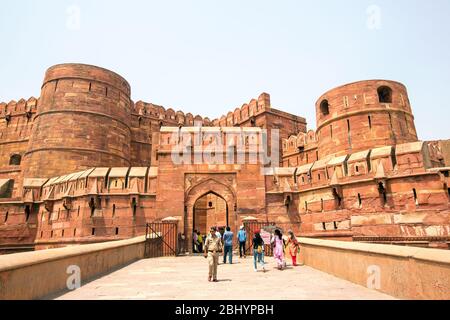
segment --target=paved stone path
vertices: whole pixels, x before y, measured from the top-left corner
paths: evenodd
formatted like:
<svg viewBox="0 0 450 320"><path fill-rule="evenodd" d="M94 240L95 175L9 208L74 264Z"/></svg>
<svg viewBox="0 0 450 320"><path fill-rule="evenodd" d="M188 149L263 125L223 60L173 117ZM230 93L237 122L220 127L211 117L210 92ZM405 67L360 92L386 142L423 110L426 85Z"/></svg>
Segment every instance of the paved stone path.
<svg viewBox="0 0 450 320"><path fill-rule="evenodd" d="M313 300L317 299L326 300L332 299L347 300L363 299L367 300L384 299L394 299L389 296L346 281L308 267L289 267L283 271L276 270L273 258L266 258L266 273L254 271L252 265L253 258L242 259L236 258L233 265L219 265L219 283L211 283L207 281L207 261L202 257L180 257L178 258L165 258L142 260L138 261L110 274L88 283L75 291L64 294L56 299L73 300L81 299L92 300L122 300L126 299L139 300L143 299L160 300L253 300Z"/></svg>

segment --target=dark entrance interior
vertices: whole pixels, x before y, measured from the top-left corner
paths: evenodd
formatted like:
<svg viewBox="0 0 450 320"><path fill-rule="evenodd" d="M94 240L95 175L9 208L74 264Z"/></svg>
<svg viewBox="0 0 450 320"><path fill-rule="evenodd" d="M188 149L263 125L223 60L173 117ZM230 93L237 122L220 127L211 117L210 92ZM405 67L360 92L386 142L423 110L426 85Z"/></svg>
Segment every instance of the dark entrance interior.
<svg viewBox="0 0 450 320"><path fill-rule="evenodd" d="M221 229L225 229L229 224L229 209L227 203L223 197L213 192L209 192L201 197L197 200L194 206L193 219L193 231L195 230L199 231L203 235L207 235L211 227L215 226Z"/></svg>

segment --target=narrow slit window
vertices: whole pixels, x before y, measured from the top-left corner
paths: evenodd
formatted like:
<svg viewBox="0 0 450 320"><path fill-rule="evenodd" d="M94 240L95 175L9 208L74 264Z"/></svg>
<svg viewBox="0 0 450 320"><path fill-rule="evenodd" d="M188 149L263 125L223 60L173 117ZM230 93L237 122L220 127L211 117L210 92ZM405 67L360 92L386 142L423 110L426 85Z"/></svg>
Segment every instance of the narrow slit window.
<svg viewBox="0 0 450 320"><path fill-rule="evenodd" d="M414 187L413 192L414 200L417 206L418 202L418 196L417 191Z"/></svg>
<svg viewBox="0 0 450 320"><path fill-rule="evenodd" d="M372 120L371 116L368 116L368 119L369 129L372 129Z"/></svg>
<svg viewBox="0 0 450 320"><path fill-rule="evenodd" d="M89 205L90 205L91 211L91 217L93 217L95 213L95 202L94 198L91 198Z"/></svg>
<svg viewBox="0 0 450 320"><path fill-rule="evenodd" d="M119 235L119 229L117 226L115 230L115 235Z"/></svg>
<svg viewBox="0 0 450 320"><path fill-rule="evenodd" d="M361 195L359 192L357 198L358 196L358 204L361 209L362 206L362 200Z"/></svg>
<svg viewBox="0 0 450 320"><path fill-rule="evenodd" d="M28 222L31 214L31 211L30 206L26 206L25 210L26 218L26 222Z"/></svg>
<svg viewBox="0 0 450 320"><path fill-rule="evenodd" d="M350 147L351 149L352 147L351 131L350 121L351 120L347 119L348 135L348 144Z"/></svg>
<svg viewBox="0 0 450 320"><path fill-rule="evenodd" d="M96 229L94 228L92 228L92 233L91 233L93 237L95 235L96 231Z"/></svg>
<svg viewBox="0 0 450 320"><path fill-rule="evenodd" d="M387 197L386 190L383 184L383 183L380 182L378 186L378 190L380 194L382 201L382 205L385 206L387 202Z"/></svg>
<svg viewBox="0 0 450 320"><path fill-rule="evenodd" d="M409 132L409 128L408 121L406 113L405 112L404 116L406 131L408 134Z"/></svg>
<svg viewBox="0 0 450 320"><path fill-rule="evenodd" d="M133 207L133 217L136 217L137 209L137 203L136 198L134 198L132 199Z"/></svg>
<svg viewBox="0 0 450 320"><path fill-rule="evenodd" d="M389 118L390 126L391 130L393 130L393 125L392 116L389 112L388 116L389 114Z"/></svg>
<svg viewBox="0 0 450 320"><path fill-rule="evenodd" d="M323 230L328 230L326 228L326 224L324 221L322 224Z"/></svg>

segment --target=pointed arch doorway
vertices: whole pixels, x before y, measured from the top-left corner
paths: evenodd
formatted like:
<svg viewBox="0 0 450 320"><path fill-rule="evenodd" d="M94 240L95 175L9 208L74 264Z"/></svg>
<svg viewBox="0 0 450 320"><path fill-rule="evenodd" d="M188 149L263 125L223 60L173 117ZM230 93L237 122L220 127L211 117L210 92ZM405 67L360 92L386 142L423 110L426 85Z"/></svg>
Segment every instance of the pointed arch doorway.
<svg viewBox="0 0 450 320"><path fill-rule="evenodd" d="M215 226L223 229L229 226L229 209L228 205L226 201L222 196L218 194L213 191L211 191L197 199L194 205L193 212L193 229L201 233L201 235L207 235L211 227Z"/></svg>
<svg viewBox="0 0 450 320"><path fill-rule="evenodd" d="M211 226L225 227L229 226L233 232L237 233L237 213L236 196L233 188L215 179L210 178L202 181L186 190L185 207L185 215L184 220L185 232L188 245L188 249L192 252L193 234L194 230L199 230L203 233L208 234Z"/></svg>

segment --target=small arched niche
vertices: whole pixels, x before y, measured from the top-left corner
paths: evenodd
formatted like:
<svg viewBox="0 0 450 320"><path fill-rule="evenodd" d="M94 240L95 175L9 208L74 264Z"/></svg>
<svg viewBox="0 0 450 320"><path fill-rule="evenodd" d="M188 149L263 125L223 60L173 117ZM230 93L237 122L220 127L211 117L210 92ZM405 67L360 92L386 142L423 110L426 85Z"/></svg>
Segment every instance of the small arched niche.
<svg viewBox="0 0 450 320"><path fill-rule="evenodd" d="M330 115L329 114L329 104L328 99L327 101L326 99L322 101L320 105L320 111L323 117L324 116Z"/></svg>
<svg viewBox="0 0 450 320"><path fill-rule="evenodd" d="M392 103L392 90L391 88L386 86L381 86L383 87L379 87L377 91L378 92L379 102L382 103Z"/></svg>

